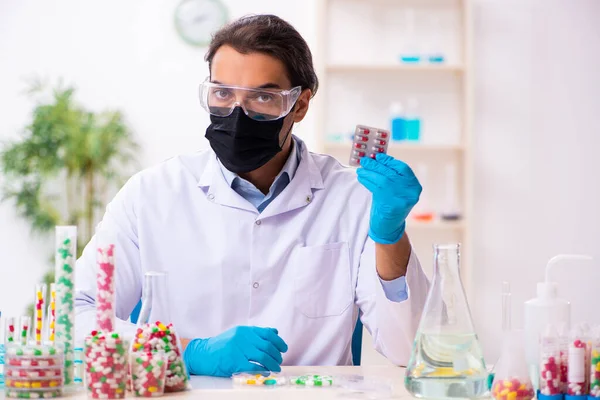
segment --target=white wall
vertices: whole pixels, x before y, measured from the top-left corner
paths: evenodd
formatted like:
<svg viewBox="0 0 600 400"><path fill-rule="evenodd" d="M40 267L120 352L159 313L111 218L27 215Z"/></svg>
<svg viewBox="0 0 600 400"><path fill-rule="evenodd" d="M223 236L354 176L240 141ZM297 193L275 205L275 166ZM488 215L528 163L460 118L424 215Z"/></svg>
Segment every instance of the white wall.
<svg viewBox="0 0 600 400"><path fill-rule="evenodd" d="M596 266L600 266L600 156L600 52L600 2L593 0L562 1L558 0L480 0L475 3L475 32L476 103L475 136L476 140L475 171L474 279L476 283L473 306L478 330L489 358L494 361L497 354L501 314L500 290L502 280L510 280L513 292L513 323L522 327L522 302L535 295L535 283L543 278L543 269L549 257L562 252L589 253L598 259Z"/></svg>
<svg viewBox="0 0 600 400"><path fill-rule="evenodd" d="M600 2L593 0L530 0L475 0L476 136L475 240L475 320L489 357L494 358L500 323L500 281L508 278L514 287L515 321L520 322L522 301L532 296L535 282L540 279L546 259L559 252L587 252L599 257L600 219L600 182L599 178L600 120L600 25ZM178 153L205 146L203 135L208 119L197 103L196 86L207 74L202 51L187 47L176 36L171 23L175 0L130 1L82 1L1 0L0 9L0 141L14 137L27 120L31 105L21 94L24 87L21 78L36 73L52 78L61 76L79 87L78 98L92 108L122 107L143 148L142 166L153 164ZM20 314L44 268L50 243L30 238L27 224L17 218L9 204L0 204L0 307L6 314ZM294 23L312 47L317 45L314 11L318 0L297 2L265 0L260 1L228 0L233 18L250 12L274 12ZM312 144L311 118L297 131Z"/></svg>

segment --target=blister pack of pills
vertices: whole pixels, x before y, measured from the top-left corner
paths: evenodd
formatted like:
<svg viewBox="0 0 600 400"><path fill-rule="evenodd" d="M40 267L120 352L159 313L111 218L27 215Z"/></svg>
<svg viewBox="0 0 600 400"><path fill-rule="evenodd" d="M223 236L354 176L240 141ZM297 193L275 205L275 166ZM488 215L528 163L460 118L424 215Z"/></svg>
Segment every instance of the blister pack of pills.
<svg viewBox="0 0 600 400"><path fill-rule="evenodd" d="M387 149L389 144L390 134L388 130L370 127L362 125L356 125L355 132L350 157L350 166L359 166L361 157L368 157L375 158L378 153L387 153Z"/></svg>

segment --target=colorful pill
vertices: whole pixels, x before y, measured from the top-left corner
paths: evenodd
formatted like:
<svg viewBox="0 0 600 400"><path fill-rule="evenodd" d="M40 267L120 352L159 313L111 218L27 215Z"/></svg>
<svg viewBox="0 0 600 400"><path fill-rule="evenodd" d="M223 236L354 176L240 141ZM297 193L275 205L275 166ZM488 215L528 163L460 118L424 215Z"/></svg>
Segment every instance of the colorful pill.
<svg viewBox="0 0 600 400"><path fill-rule="evenodd" d="M357 157L363 157L367 154L363 151L354 150L353 153L354 156Z"/></svg>
<svg viewBox="0 0 600 400"><path fill-rule="evenodd" d="M368 135L370 132L370 130L365 128L358 128L358 132L362 134Z"/></svg>
<svg viewBox="0 0 600 400"><path fill-rule="evenodd" d="M376 157L377 153L372 153L368 156L371 157L369 158L376 159Z"/></svg>
<svg viewBox="0 0 600 400"><path fill-rule="evenodd" d="M385 146L387 142L388 141L382 140L375 140L374 142L376 145Z"/></svg>
<svg viewBox="0 0 600 400"><path fill-rule="evenodd" d="M355 135L355 140L365 142L366 142L370 139L366 136L358 135Z"/></svg>
<svg viewBox="0 0 600 400"><path fill-rule="evenodd" d="M373 149L373 151L379 153L383 153L385 152L385 148L377 146L374 146Z"/></svg>
<svg viewBox="0 0 600 400"><path fill-rule="evenodd" d="M354 148L357 149L366 149L366 145L361 143L354 143Z"/></svg>
<svg viewBox="0 0 600 400"><path fill-rule="evenodd" d="M389 136L387 132L382 131L378 131L376 135L379 138L385 139Z"/></svg>

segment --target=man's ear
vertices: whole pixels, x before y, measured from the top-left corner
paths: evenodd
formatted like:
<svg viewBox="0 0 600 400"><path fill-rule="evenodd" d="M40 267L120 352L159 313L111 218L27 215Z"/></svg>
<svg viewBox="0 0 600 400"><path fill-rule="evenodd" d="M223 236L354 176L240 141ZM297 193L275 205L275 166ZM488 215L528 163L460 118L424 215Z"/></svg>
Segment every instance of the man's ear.
<svg viewBox="0 0 600 400"><path fill-rule="evenodd" d="M310 89L303 90L295 104L294 122L297 123L303 120L308 110L311 97L312 93Z"/></svg>

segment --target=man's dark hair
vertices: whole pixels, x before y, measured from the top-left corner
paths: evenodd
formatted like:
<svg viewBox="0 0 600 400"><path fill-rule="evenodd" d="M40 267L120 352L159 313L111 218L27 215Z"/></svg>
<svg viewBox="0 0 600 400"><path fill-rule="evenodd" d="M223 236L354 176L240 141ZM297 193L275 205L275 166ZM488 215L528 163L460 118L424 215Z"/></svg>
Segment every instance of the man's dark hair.
<svg viewBox="0 0 600 400"><path fill-rule="evenodd" d="M279 17L272 15L255 15L243 17L230 23L222 28L214 34L205 58L210 68L215 54L222 45L229 45L242 54L257 53L267 54L281 61L287 70L292 87L301 86L303 90L307 88L311 89L313 97L318 88L318 79L315 72L311 52L306 42L293 26Z"/></svg>

